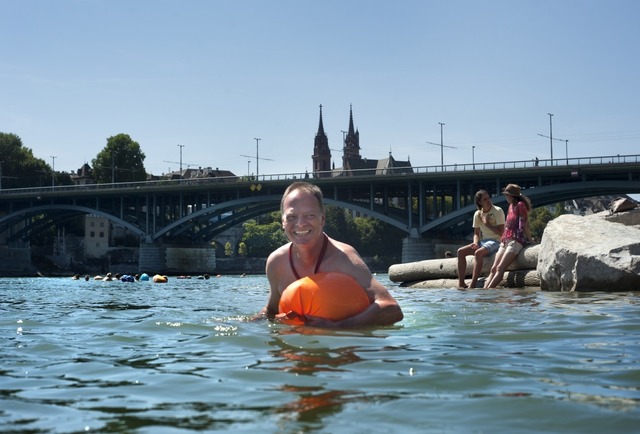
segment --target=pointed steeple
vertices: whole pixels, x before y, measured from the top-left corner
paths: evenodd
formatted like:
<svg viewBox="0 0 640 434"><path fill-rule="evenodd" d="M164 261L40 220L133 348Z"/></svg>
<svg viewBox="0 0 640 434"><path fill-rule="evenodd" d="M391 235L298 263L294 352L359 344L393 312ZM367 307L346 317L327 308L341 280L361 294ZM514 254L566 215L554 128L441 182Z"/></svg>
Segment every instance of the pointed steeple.
<svg viewBox="0 0 640 434"><path fill-rule="evenodd" d="M348 162L351 160L361 160L360 152L359 139L359 133L354 127L352 106L350 103L349 126L348 131L345 138L343 158L343 169L352 165Z"/></svg>
<svg viewBox="0 0 640 434"><path fill-rule="evenodd" d="M324 130L322 114L322 105L320 105L320 110L318 131L315 137L314 146L314 153L312 157L314 176L319 177L331 176L330 172L331 154L327 136Z"/></svg>
<svg viewBox="0 0 640 434"><path fill-rule="evenodd" d="M318 131L316 136L326 136L325 132L324 131L322 113L322 105L320 105L319 124Z"/></svg>
<svg viewBox="0 0 640 434"><path fill-rule="evenodd" d="M350 104L349 126L348 130L348 134L350 135L354 135L355 133L354 125L353 121L352 104Z"/></svg>

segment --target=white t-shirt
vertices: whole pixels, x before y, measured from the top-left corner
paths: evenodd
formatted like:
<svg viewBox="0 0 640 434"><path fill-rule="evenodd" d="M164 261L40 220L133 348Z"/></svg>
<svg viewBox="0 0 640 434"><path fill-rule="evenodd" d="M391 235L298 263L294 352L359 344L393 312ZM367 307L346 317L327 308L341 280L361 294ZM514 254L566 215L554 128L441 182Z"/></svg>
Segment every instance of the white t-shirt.
<svg viewBox="0 0 640 434"><path fill-rule="evenodd" d="M473 228L480 228L481 232L481 240L490 239L500 241L501 235L490 228L483 222L482 216L485 216L489 225L496 226L505 225L505 215L503 210L499 207L493 205L489 212L485 213L481 210L476 211L473 218Z"/></svg>

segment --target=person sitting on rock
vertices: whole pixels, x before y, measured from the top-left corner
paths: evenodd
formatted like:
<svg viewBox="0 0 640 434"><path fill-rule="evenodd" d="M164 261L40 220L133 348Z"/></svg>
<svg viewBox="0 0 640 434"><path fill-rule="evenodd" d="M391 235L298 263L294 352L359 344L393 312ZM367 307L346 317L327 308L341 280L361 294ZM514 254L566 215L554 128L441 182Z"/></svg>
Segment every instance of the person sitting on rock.
<svg viewBox="0 0 640 434"><path fill-rule="evenodd" d="M500 245L500 241L505 225L505 218L504 211L493 204L488 192L484 190L479 190L475 195L475 203L478 208L473 217L473 221L472 225L474 230L473 241L472 243L462 247L457 250L458 269L458 286L461 288L468 288L465 282L466 268L466 258L469 254L474 256L474 262L471 281L469 285L470 288L475 288L482 269L484 257L488 256L496 252Z"/></svg>
<svg viewBox="0 0 640 434"><path fill-rule="evenodd" d="M495 257L491 272L485 283L485 288L494 288L501 282L506 269L529 241L530 236L528 222L528 215L532 207L530 200L522 193L519 185L515 184L508 184L503 190L502 194L506 197L509 207L499 249Z"/></svg>

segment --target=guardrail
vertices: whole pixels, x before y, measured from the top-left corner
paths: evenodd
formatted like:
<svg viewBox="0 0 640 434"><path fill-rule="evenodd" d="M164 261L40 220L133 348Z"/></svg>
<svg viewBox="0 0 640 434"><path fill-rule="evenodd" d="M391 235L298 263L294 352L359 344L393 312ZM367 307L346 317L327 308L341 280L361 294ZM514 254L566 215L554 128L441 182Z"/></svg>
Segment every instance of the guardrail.
<svg viewBox="0 0 640 434"><path fill-rule="evenodd" d="M154 187L159 188L179 188L186 185L217 183L235 183L242 182L249 183L276 181L291 181L315 178L324 175L330 176L333 171L314 173L300 172L277 174L262 174L257 177L253 176L237 176L206 178L197 178L111 183L20 188L0 190L0 196L4 195L55 192L96 191L146 188ZM574 168L592 165L627 164L640 164L640 155L617 155L606 156L552 159L541 159L495 162L418 166L411 167L412 174L447 173L514 169L567 167ZM358 169L345 171L355 176L368 174L378 176L396 176L403 168L388 168L389 173L380 173L375 169Z"/></svg>

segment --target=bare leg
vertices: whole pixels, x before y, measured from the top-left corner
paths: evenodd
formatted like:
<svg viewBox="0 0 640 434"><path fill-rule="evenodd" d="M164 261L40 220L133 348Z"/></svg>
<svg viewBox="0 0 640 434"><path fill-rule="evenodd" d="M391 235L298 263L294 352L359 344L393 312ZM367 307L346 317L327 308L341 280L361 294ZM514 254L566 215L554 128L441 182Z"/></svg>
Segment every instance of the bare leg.
<svg viewBox="0 0 640 434"><path fill-rule="evenodd" d="M489 253L486 248L483 247L476 250L474 256L474 263L472 275L472 279L469 286L471 288L475 288L482 269L484 257L486 257Z"/></svg>
<svg viewBox="0 0 640 434"><path fill-rule="evenodd" d="M501 257L495 273L489 282L487 288L495 288L502 280L504 273L506 269L511 263L515 258L518 255L512 251L507 252Z"/></svg>
<svg viewBox="0 0 640 434"><path fill-rule="evenodd" d="M466 262L466 256L475 254L471 244L462 247L457 250L458 280L458 286L461 288L467 288L465 281L467 263Z"/></svg>
<svg viewBox="0 0 640 434"><path fill-rule="evenodd" d="M486 280L485 281L484 288L488 288L494 277L497 272L498 266L501 261L503 256L504 256L505 250L502 246L501 246L495 256L493 264L491 268L490 273Z"/></svg>

